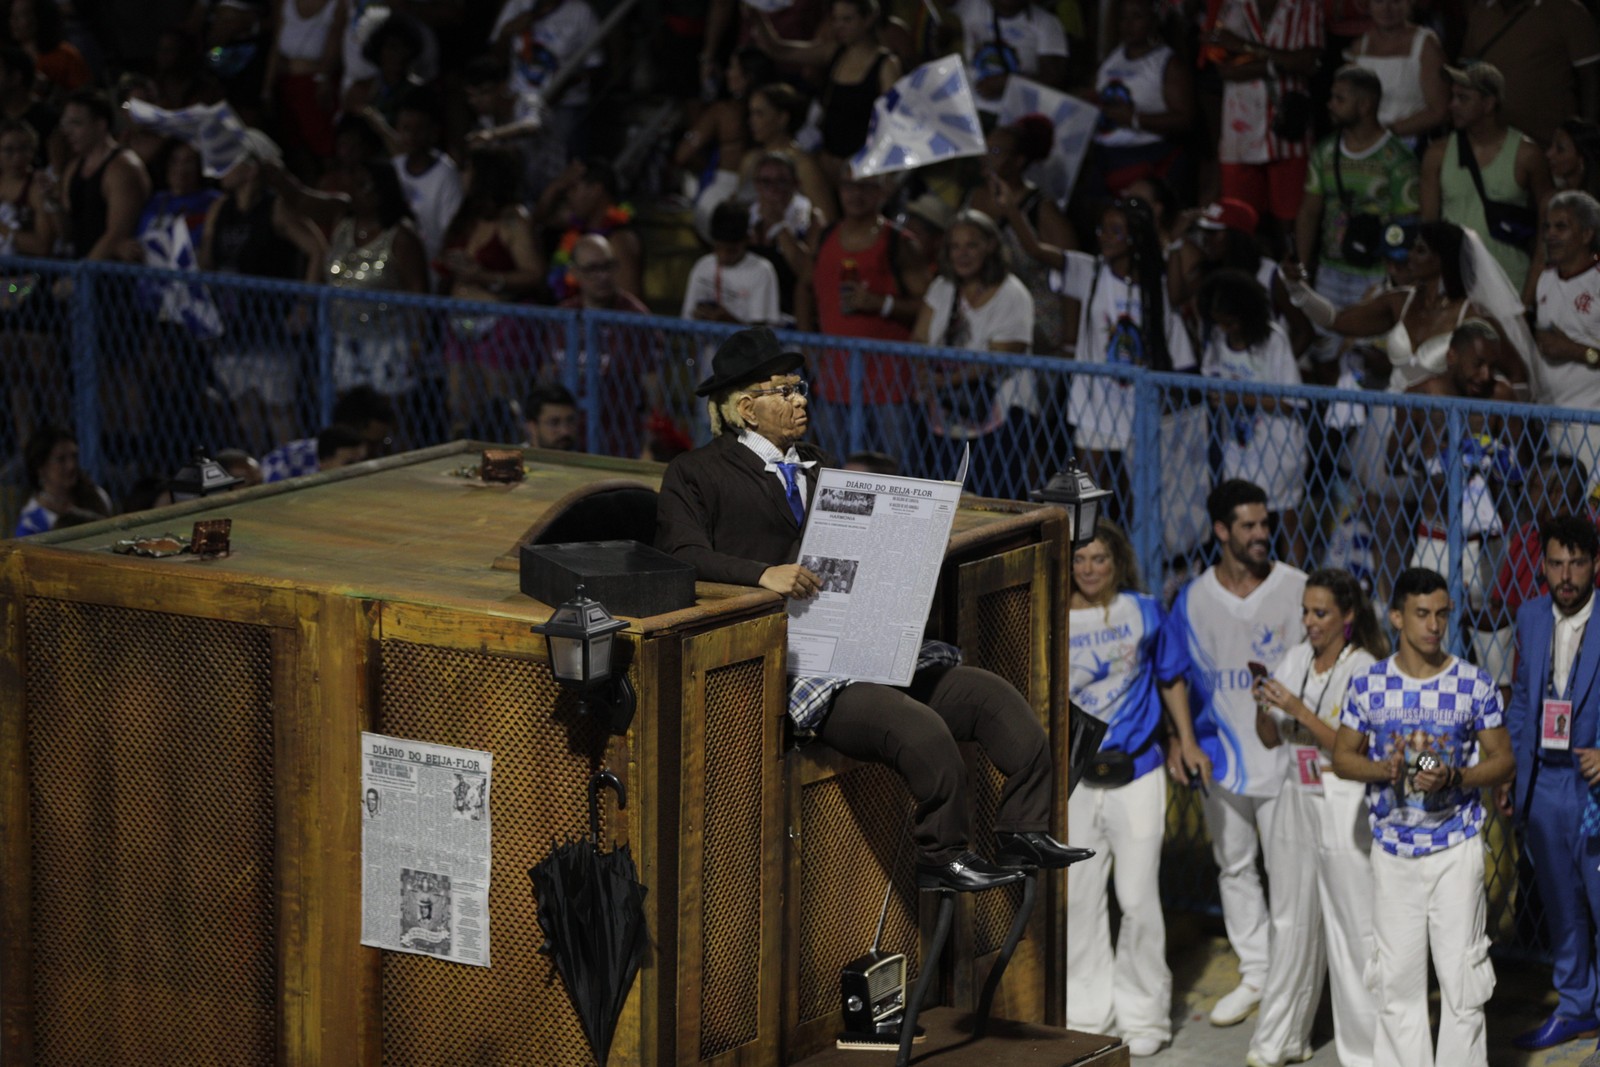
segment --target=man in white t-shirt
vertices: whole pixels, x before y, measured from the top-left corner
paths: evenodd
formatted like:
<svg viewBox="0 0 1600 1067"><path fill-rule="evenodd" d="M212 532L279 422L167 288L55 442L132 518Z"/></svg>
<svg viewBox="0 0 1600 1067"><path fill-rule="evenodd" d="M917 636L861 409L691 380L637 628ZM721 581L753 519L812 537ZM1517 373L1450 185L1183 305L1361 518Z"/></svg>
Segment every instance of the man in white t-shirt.
<svg viewBox="0 0 1600 1067"><path fill-rule="evenodd" d="M685 291L681 317L701 321L757 325L778 322L780 314L777 275L771 262L748 251L747 208L736 202L724 202L714 210L711 221L713 251L693 264Z"/></svg>
<svg viewBox="0 0 1600 1067"><path fill-rule="evenodd" d="M1204 811L1219 875L1219 889L1228 939L1239 959L1240 984L1215 1004L1209 1018L1214 1025L1229 1026L1244 1020L1259 1002L1267 973L1270 921L1256 862L1260 842L1268 839L1276 798L1285 776L1283 748L1267 749L1256 734L1255 676L1268 674L1304 635L1300 608L1307 575L1272 558L1272 532L1265 491L1255 484L1237 479L1220 482L1206 499L1213 532L1221 550L1218 562L1178 593L1163 630L1162 697L1178 737L1169 747L1168 770L1176 782L1205 789Z"/></svg>
<svg viewBox="0 0 1600 1067"><path fill-rule="evenodd" d="M1582 191L1565 191L1551 198L1546 209L1544 232L1547 264L1537 280L1535 337L1540 359L1534 376L1535 400L1543 404L1600 412L1600 202ZM1552 449L1582 462L1593 478L1600 469L1600 425L1553 421L1546 426Z"/></svg>
<svg viewBox="0 0 1600 1067"><path fill-rule="evenodd" d="M1396 653L1350 681L1335 743L1332 769L1343 779L1368 782L1373 840L1375 996L1379 1011L1373 1067L1484 1067L1488 1064L1484 1006L1494 989L1495 973L1487 952L1482 790L1509 781L1515 766L1496 683L1486 672L1451 655L1444 647L1453 605L1444 576L1424 568L1409 568L1396 579L1389 620L1398 637ZM1430 955L1439 981L1441 1003L1437 1051L1433 1047L1429 1021L1428 966Z"/></svg>
<svg viewBox="0 0 1600 1067"><path fill-rule="evenodd" d="M1068 45L1059 17L1029 0L958 0L953 11L962 24L964 39L964 57L978 107L982 111L997 113L1009 76L1014 73L1036 82L1062 89L1066 88Z"/></svg>
<svg viewBox="0 0 1600 1067"><path fill-rule="evenodd" d="M407 93L398 105L394 131L394 147L397 153L392 162L404 191L430 264L440 256L444 235L464 198L459 168L450 157L438 150L439 125L432 97L419 89Z"/></svg>

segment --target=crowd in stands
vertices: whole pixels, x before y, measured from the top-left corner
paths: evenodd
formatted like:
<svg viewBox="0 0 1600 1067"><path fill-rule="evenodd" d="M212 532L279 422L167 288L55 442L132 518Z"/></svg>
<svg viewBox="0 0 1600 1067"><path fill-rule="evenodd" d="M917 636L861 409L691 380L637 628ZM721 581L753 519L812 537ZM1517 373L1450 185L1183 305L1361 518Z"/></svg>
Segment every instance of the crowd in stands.
<svg viewBox="0 0 1600 1067"><path fill-rule="evenodd" d="M53 0L15 0L0 52L0 253L197 268L368 292L431 293L473 302L458 315L342 300L319 325L289 290L215 289L205 324L173 314L166 294L103 286L91 314L125 346L110 373L130 399L111 442L150 437L221 447L262 455L323 429L306 366L317 328L332 332L334 389L370 388L393 404L402 445L513 430L528 392L585 355L495 304L660 312L699 322L788 325L822 334L1189 370L1224 380L1446 391L1449 333L1472 318L1492 324L1491 381L1454 391L1590 408L1600 405L1600 370L1584 361L1600 336L1575 275L1599 241L1588 193L1600 185L1600 31L1580 0L1531 6L1236 0L1186 6L1139 0L1048 6L1025 0L800 0L771 14L728 0L650 2L603 26L620 4L572 0L206 0L158 5L142 20ZM911 472L943 471L952 450L975 445L974 488L998 493L1064 452L1035 444L1050 400L1033 374L875 356L852 394L840 354L822 353L814 369L818 438L842 454L848 404L867 405L864 447L896 455ZM848 161L867 140L875 102L906 70L959 51L986 134L987 153L880 178L854 175ZM6 364L10 446L67 421L70 281L12 286ZM1290 558L1304 563L1315 542L1296 528L1310 461L1301 412L1216 390L1210 398L1235 425L1221 469L1266 485ZM609 451L666 458L690 430L663 415L662 345L612 336L599 358L632 405L601 433ZM1100 112L1072 197L1058 202L1034 177L1057 147L1052 121L1006 104L1013 79L1079 95ZM1067 409L1072 444L1104 480L1126 488L1131 445L1128 392L1101 378L1073 383ZM242 158L213 174L194 145L128 119L128 100L175 111L226 102L249 128ZM1565 454L1591 468L1600 435L1561 423L1516 443L1518 466ZM1364 429L1357 411L1340 427L1357 459L1385 454L1396 428ZM1566 226L1564 260L1551 275L1550 227ZM644 102L666 98L668 122L642 124ZM1369 470L1366 491L1394 490L1390 471ZM1579 301L1562 317L1544 279ZM185 429L169 413L206 411Z"/></svg>

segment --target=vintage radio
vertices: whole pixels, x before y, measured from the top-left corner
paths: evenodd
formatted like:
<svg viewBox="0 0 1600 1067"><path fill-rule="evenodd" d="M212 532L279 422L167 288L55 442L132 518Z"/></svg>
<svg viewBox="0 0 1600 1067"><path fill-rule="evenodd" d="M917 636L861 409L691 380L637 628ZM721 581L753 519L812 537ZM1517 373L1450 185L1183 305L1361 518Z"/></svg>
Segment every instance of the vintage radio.
<svg viewBox="0 0 1600 1067"><path fill-rule="evenodd" d="M841 973L841 997L844 1016L845 1035L893 1035L897 1041L905 1006L906 988L906 957L899 953L885 953L875 949L845 965Z"/></svg>

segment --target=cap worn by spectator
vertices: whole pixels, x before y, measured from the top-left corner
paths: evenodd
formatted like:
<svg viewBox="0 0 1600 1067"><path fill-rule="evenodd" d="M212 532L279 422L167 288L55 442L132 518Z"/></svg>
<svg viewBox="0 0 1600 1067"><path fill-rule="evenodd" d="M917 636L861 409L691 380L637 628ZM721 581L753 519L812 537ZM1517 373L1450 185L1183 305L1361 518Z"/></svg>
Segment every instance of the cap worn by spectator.
<svg viewBox="0 0 1600 1067"><path fill-rule="evenodd" d="M1453 85L1470 89L1494 97L1497 101L1504 102L1505 96L1505 80L1501 71L1492 64L1485 62L1475 62L1461 67L1444 66L1444 73Z"/></svg>
<svg viewBox="0 0 1600 1067"><path fill-rule="evenodd" d="M1383 232L1384 255L1390 260L1403 261L1409 259L1409 250L1416 237L1418 219L1414 216L1392 217Z"/></svg>
<svg viewBox="0 0 1600 1067"><path fill-rule="evenodd" d="M1197 223L1200 228L1211 230L1233 229L1248 234L1254 234L1259 221L1259 216L1255 208L1243 201L1235 198L1224 197L1208 205L1203 211Z"/></svg>
<svg viewBox="0 0 1600 1067"><path fill-rule="evenodd" d="M933 193L924 193L907 204L904 210L907 216L914 216L940 232L946 232L954 219L954 211L945 200Z"/></svg>

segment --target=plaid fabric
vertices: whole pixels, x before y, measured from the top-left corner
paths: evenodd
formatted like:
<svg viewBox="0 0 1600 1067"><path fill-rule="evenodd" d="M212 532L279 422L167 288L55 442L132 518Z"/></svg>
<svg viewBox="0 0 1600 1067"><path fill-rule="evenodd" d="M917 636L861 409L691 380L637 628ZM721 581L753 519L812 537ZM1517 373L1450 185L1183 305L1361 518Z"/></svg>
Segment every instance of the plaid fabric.
<svg viewBox="0 0 1600 1067"><path fill-rule="evenodd" d="M806 735L812 735L830 708L834 696L852 681L840 677L790 676L789 713L797 731ZM940 641L925 640L920 648L915 670L919 671L937 666L952 667L961 664L961 652L957 647Z"/></svg>
<svg viewBox="0 0 1600 1067"><path fill-rule="evenodd" d="M319 472L316 437L294 440L267 453L261 460L263 481L269 483Z"/></svg>

